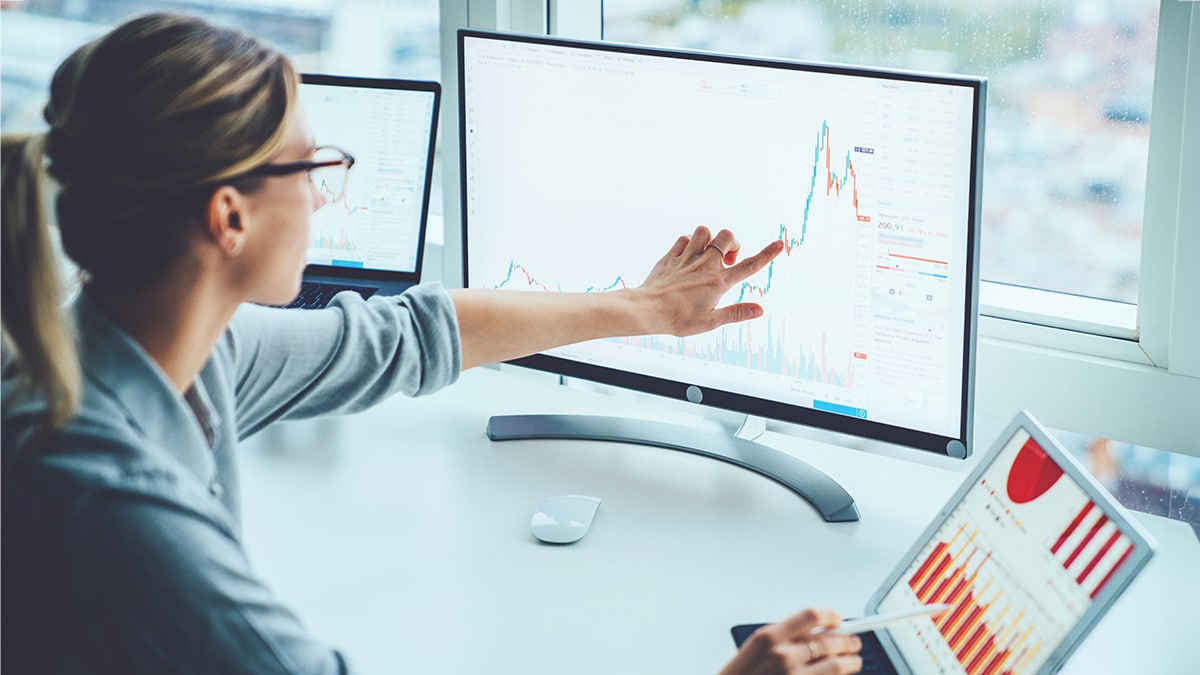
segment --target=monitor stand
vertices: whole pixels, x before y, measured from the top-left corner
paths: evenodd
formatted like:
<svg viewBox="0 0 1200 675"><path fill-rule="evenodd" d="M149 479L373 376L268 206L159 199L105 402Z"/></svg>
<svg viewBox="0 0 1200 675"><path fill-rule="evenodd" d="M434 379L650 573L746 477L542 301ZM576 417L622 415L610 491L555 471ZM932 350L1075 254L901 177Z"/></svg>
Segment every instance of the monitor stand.
<svg viewBox="0 0 1200 675"><path fill-rule="evenodd" d="M610 416L542 414L493 416L488 421L487 436L494 441L528 439L564 439L610 441L653 446L693 453L727 462L756 472L785 486L807 501L829 522L851 522L859 520L859 512L853 499L839 483L812 465L775 449L741 438L675 424Z"/></svg>

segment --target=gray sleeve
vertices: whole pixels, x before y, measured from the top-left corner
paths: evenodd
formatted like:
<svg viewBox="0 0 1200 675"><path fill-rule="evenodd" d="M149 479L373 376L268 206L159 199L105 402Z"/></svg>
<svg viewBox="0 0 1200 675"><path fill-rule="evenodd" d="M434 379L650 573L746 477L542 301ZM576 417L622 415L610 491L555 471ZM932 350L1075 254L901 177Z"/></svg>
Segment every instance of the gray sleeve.
<svg viewBox="0 0 1200 675"><path fill-rule="evenodd" d="M326 310L279 309L250 305L240 308L218 350L232 361L239 433L243 439L272 421L362 410L396 392L414 396L432 392L456 380L462 366L457 318L452 301L440 284L421 284L398 296L363 299L353 292L340 293Z"/></svg>
<svg viewBox="0 0 1200 675"><path fill-rule="evenodd" d="M71 607L81 625L92 627L83 633L85 644L69 648L84 650L85 658L101 672L332 675L348 672L341 655L308 637L297 618L279 604L251 571L241 545L214 523L166 501L120 492L107 492L91 498L71 537L69 550L81 561L68 578L75 598Z"/></svg>

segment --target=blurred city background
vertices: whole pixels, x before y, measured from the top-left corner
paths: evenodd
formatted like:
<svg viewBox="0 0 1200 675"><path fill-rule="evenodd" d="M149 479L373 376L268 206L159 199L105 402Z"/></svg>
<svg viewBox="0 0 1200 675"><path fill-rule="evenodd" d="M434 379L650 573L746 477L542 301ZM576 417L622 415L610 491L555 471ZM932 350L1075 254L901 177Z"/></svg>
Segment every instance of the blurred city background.
<svg viewBox="0 0 1200 675"><path fill-rule="evenodd" d="M764 56L980 75L989 77L981 255L984 280L1132 303L1137 299L1159 0L846 0L834 3L811 0L604 0L602 33L607 40ZM237 26L279 46L306 72L441 79L438 0L29 0L2 3L7 10L0 15L0 127L6 132L39 128L48 82L57 64L75 48L127 17L150 11L183 11ZM1132 507L1200 523L1200 459L1063 433L1064 440ZM432 209L430 241L441 242L440 169Z"/></svg>
<svg viewBox="0 0 1200 675"><path fill-rule="evenodd" d="M983 75L989 78L981 274L986 280L1136 303L1159 0L854 0L832 3L809 0L604 0L604 39L735 53ZM192 12L241 27L282 47L304 71L440 79L437 0L26 0L2 16L3 109L0 125L11 130L37 124L48 78L56 64L76 46L116 22L137 13L163 9Z"/></svg>
<svg viewBox="0 0 1200 675"><path fill-rule="evenodd" d="M815 0L605 0L604 38L619 41L810 60L985 76L989 79L981 275L987 280L1136 303L1158 7L1158 0L857 0L833 3Z"/></svg>

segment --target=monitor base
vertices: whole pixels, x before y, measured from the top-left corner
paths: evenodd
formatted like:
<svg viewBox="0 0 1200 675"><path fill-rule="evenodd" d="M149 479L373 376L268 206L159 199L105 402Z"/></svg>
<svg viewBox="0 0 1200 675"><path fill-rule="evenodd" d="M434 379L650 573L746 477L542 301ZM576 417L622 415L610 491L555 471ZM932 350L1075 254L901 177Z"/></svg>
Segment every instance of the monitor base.
<svg viewBox="0 0 1200 675"><path fill-rule="evenodd" d="M487 436L494 441L526 439L565 439L611 441L653 446L693 453L727 462L756 472L785 486L810 503L827 522L855 522L861 518L853 499L841 485L826 474L808 463L769 447L739 438L730 437L673 424L608 416L542 414L493 416L488 421Z"/></svg>

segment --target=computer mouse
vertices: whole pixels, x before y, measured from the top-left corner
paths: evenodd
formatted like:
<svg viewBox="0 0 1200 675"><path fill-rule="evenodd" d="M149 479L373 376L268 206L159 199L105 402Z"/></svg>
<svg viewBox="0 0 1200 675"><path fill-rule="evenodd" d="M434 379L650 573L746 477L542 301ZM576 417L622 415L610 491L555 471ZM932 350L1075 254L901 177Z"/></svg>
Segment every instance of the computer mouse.
<svg viewBox="0 0 1200 675"><path fill-rule="evenodd" d="M546 543L561 544L574 543L586 535L589 530L596 512L601 502L600 498L582 495L564 495L544 498L536 506L531 517L531 531L534 537Z"/></svg>

